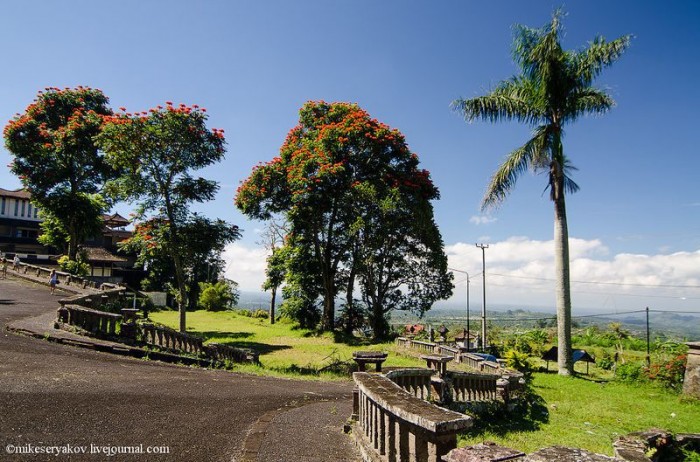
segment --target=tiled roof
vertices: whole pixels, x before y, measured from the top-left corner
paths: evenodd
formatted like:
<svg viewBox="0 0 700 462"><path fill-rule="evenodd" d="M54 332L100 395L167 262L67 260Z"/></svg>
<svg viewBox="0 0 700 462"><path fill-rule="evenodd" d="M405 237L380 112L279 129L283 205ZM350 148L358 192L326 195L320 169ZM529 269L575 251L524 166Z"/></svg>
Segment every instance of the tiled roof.
<svg viewBox="0 0 700 462"><path fill-rule="evenodd" d="M126 258L119 256L113 254L103 248L97 247L83 247L81 250L85 251L88 262L124 262L128 261Z"/></svg>
<svg viewBox="0 0 700 462"><path fill-rule="evenodd" d="M8 190L0 187L0 196L16 198L23 199L30 199L31 197L30 193L24 189Z"/></svg>

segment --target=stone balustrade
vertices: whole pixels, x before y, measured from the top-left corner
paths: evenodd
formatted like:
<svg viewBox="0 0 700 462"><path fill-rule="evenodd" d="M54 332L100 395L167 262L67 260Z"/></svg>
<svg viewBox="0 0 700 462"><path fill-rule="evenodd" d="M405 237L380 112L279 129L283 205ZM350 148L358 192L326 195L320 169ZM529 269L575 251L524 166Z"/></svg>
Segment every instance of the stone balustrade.
<svg viewBox="0 0 700 462"><path fill-rule="evenodd" d="M384 375L359 372L352 374L357 388L357 398L354 402L354 414L358 418L352 428L365 460L380 460L384 462L412 461L419 462L439 462L448 452L456 447L458 433L472 426L472 419L468 416L438 407L409 393Z"/></svg>
<svg viewBox="0 0 700 462"><path fill-rule="evenodd" d="M499 399L498 385L497 382L502 378L498 375L450 371L449 376L451 382L452 400L458 402L472 402L495 401Z"/></svg>
<svg viewBox="0 0 700 462"><path fill-rule="evenodd" d="M212 343L204 346L202 337L176 331L176 330L148 323L138 325L141 333L141 341L147 344L156 346L166 350L177 352L183 352L196 356L200 356L221 363L225 362L240 363L259 363L259 358L258 354L250 350L237 348L226 345Z"/></svg>
<svg viewBox="0 0 700 462"><path fill-rule="evenodd" d="M121 315L100 311L85 307L74 305L63 305L58 310L58 322L69 325L78 327L96 335L109 336L117 336L117 327L123 317Z"/></svg>
<svg viewBox="0 0 700 462"><path fill-rule="evenodd" d="M434 349L436 354L453 357L454 361L457 363L461 363L461 352L459 348L442 345L437 344Z"/></svg>
<svg viewBox="0 0 700 462"><path fill-rule="evenodd" d="M59 302L60 304L65 305L67 304L78 305L98 310L108 304L120 301L123 297L125 292L125 288L110 288L101 292L85 295L80 295L61 300Z"/></svg>
<svg viewBox="0 0 700 462"><path fill-rule="evenodd" d="M434 371L427 369L398 369L386 373L384 375L410 394L417 398L425 400L429 400L431 396L431 378Z"/></svg>
<svg viewBox="0 0 700 462"><path fill-rule="evenodd" d="M204 346L205 355L210 359L221 362L244 363L259 363L259 354L251 350L231 347L231 346L212 343Z"/></svg>
<svg viewBox="0 0 700 462"><path fill-rule="evenodd" d="M436 344L433 343L414 340L412 340L411 343L411 348L430 354L435 353L435 350Z"/></svg>
<svg viewBox="0 0 700 462"><path fill-rule="evenodd" d="M481 364L481 371L488 371L496 373L504 371L501 367L497 362L489 361L484 360Z"/></svg>
<svg viewBox="0 0 700 462"><path fill-rule="evenodd" d="M140 325L141 337L141 341L147 344L154 345L167 350L185 352L196 356L203 355L203 339L199 337L180 332L169 328L146 323Z"/></svg>
<svg viewBox="0 0 700 462"><path fill-rule="evenodd" d="M59 283L69 287L73 286L80 287L84 289L89 288L98 290L105 286L108 288L115 288L119 286L112 284L103 284L94 282L82 277L73 275L69 273L61 271L56 271L57 278ZM45 279L47 283L51 273L51 269L23 262L19 262L19 267L17 271L21 274L30 275L38 278Z"/></svg>
<svg viewBox="0 0 700 462"><path fill-rule="evenodd" d="M478 370L482 370L481 364L484 360L483 358L477 355L470 353L461 353L461 361L473 369Z"/></svg>

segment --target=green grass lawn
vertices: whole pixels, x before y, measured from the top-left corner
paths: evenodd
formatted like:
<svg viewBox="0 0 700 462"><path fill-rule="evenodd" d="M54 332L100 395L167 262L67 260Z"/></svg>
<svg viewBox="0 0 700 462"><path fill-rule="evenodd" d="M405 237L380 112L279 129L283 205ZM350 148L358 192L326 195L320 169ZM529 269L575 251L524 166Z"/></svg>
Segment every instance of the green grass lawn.
<svg viewBox="0 0 700 462"><path fill-rule="evenodd" d="M528 412L507 418L476 424L472 431L461 439L460 446L491 441L526 452L531 452L543 447L561 445L584 448L595 452L612 455L612 441L618 436L635 431L658 428L674 432L700 432L700 401L687 399L652 385L644 384L636 385L617 382L598 383L583 376L572 378L561 377L555 373L535 373L533 381L533 390L542 400Z"/></svg>
<svg viewBox="0 0 700 462"><path fill-rule="evenodd" d="M356 339L350 342L337 341L331 333L320 334L307 329L300 329L287 322L281 322L271 325L267 319L258 319L240 315L233 311L216 312L196 311L187 313L187 331L205 337L207 343L218 343L243 348L249 348L259 353L261 366L236 366L237 370L268 375L292 375L298 377L312 378L321 376L325 379L340 378L348 379L348 375L340 376L332 373L318 374L319 370L338 361L352 362L352 352L357 350L370 351L386 351L390 353L384 366L423 366L424 362L400 351L391 343L371 344L368 340ZM179 314L173 310L150 313L151 320L173 328L179 326Z"/></svg>
<svg viewBox="0 0 700 462"><path fill-rule="evenodd" d="M578 365L579 376L574 378L561 377L554 373L535 373L532 387L539 400L529 411L478 420L473 429L460 440L460 446L489 440L526 452L553 445L564 445L580 447L599 453L612 454L611 442L619 435L655 427L674 432L700 432L700 402L696 400L684 400L678 395L648 384L632 385L624 383L598 380L606 371L598 371L592 367L590 376L585 376L585 365ZM327 380L349 379L347 374L318 372L337 360L351 362L352 352L358 350L377 350L390 352L385 366L424 367L425 363L418 358L420 353L399 348L392 343L372 344L367 340L337 341L331 333L320 334L309 330L295 328L291 323L281 322L271 325L268 320L246 317L231 311L217 312L196 311L187 313L188 330L204 337L206 341L253 349L260 354L261 366L235 366L237 371L268 375ZM153 321L176 328L179 320L178 313L173 311L163 311L150 314ZM461 369L465 366L450 363L449 369Z"/></svg>

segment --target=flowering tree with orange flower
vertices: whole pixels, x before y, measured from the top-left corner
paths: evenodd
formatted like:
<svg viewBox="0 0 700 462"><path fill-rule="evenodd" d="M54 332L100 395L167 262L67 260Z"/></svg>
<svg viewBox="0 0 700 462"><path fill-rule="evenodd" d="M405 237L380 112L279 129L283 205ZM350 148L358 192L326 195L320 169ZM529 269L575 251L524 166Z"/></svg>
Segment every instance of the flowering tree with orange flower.
<svg viewBox="0 0 700 462"><path fill-rule="evenodd" d="M389 289L393 293L412 290L432 281L406 279L404 271L386 271L374 265L376 255L388 250L387 241L369 238L370 234L391 232L398 229L377 211L377 205L392 196L397 218L417 222L416 228L403 227L401 231L411 233L411 238L419 238L415 231L419 227L429 228L439 237L432 215L430 201L439 197L437 188L433 185L428 172L419 168L417 156L410 151L401 133L374 119L356 104L308 102L300 110L299 124L290 131L280 150L280 155L268 163L258 165L240 187L235 200L237 207L245 214L253 218L267 220L278 214L284 214L290 226L285 246L300 249L287 254L286 283L295 282L291 291L307 305L320 296L322 303L321 327L326 331L335 327L335 302L338 295L345 292L348 306L354 303L354 283L357 278L367 288L368 278L390 278ZM451 284L444 259L435 258L428 265L444 276L438 280L442 287L435 291L439 298L451 294ZM431 242L431 253L444 255L441 238ZM417 254L404 255L404 261L423 258ZM406 304L394 303L392 309L409 309ZM374 336L382 336L386 329L380 329ZM397 259L393 264L408 268ZM374 277L367 270L374 267ZM370 225L376 229L370 233L368 229ZM394 245L393 253L400 248Z"/></svg>
<svg viewBox="0 0 700 462"><path fill-rule="evenodd" d="M40 91L35 99L25 110L23 114L17 114L4 128L5 147L15 157L10 166L11 171L21 179L23 185L29 192L34 203L40 207L45 218L61 228L57 234L67 241L69 259L75 260L78 244L93 232L101 230L101 214L105 204L95 194L100 192L106 181L114 175L114 170L106 163L93 138L100 133L104 118L112 114L108 99L100 90L80 86L61 89L53 87ZM62 246L56 239L51 244Z"/></svg>
<svg viewBox="0 0 700 462"><path fill-rule="evenodd" d="M225 140L223 130L208 128L206 110L197 106L175 105L168 101L165 107L159 106L146 112L129 113L122 107L120 112L107 118L101 134L97 138L98 144L105 151L107 163L124 173L108 184L107 190L114 198L138 202L137 220L143 221L154 217L163 222L167 222L167 232L158 233L159 244L167 248L174 266L180 312L180 330L184 332L186 327L186 309L188 305L187 279L186 274L187 267L188 243L184 230L193 217L189 207L194 203L212 200L219 186L215 181L193 177L192 172L222 160L225 153Z"/></svg>

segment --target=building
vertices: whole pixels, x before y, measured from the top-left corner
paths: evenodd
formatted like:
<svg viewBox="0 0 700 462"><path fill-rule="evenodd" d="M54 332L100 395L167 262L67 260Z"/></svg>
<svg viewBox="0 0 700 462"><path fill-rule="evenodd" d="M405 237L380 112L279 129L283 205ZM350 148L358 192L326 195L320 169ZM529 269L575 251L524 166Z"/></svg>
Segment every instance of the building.
<svg viewBox="0 0 700 462"><path fill-rule="evenodd" d="M45 259L50 250L37 241L40 231L41 220L38 209L31 202L29 193L23 189L11 190L0 188L0 252L5 253L19 254L24 258L38 258L41 254Z"/></svg>
<svg viewBox="0 0 700 462"><path fill-rule="evenodd" d="M0 254L20 255L23 261L48 260L56 257L57 249L42 245L37 241L41 231L40 225L42 221L40 211L32 204L30 193L23 189L11 190L0 188ZM126 229L130 221L116 213L111 215L103 215L104 226L101 235L89 237L81 248L90 268L90 277L95 280L118 283L126 280L131 283L138 282L142 276L142 271L132 269L136 257L117 255L117 244L131 236L132 232Z"/></svg>

